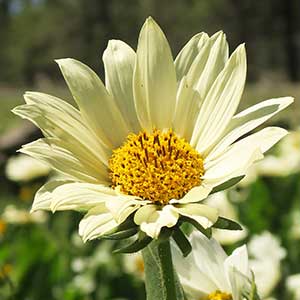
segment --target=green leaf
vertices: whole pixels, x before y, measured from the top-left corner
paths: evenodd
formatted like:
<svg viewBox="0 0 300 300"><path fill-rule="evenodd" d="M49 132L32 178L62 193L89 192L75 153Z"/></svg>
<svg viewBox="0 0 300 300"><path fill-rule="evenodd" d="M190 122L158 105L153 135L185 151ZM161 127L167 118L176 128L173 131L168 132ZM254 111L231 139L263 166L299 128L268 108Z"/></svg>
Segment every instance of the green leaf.
<svg viewBox="0 0 300 300"><path fill-rule="evenodd" d="M188 256L192 250L192 247L189 241L185 235L181 230L182 229L178 228L173 232L173 234L172 236L182 253L184 257Z"/></svg>
<svg viewBox="0 0 300 300"><path fill-rule="evenodd" d="M175 270L173 266L171 249L169 240L162 242L155 240L142 250L143 260L144 258L145 274L145 280L147 296L147 300L184 300L185 298L182 288Z"/></svg>
<svg viewBox="0 0 300 300"><path fill-rule="evenodd" d="M152 238L143 234L143 235L133 242L133 243L121 248L114 250L113 253L133 253L143 249L144 248L152 241Z"/></svg>
<svg viewBox="0 0 300 300"><path fill-rule="evenodd" d="M220 191L225 190L233 186L243 179L246 176L244 175L242 176L236 177L229 180L224 183L213 188L212 192L210 193L215 193Z"/></svg>
<svg viewBox="0 0 300 300"><path fill-rule="evenodd" d="M191 224L192 225L203 234L208 238L211 238L212 232L211 228L209 228L205 229L202 225L195 220L186 216L181 216L180 219L180 221L185 222L187 222Z"/></svg>
<svg viewBox="0 0 300 300"><path fill-rule="evenodd" d="M130 237L134 235L138 232L138 227L134 227L136 228L131 228L126 230L120 231L110 235L105 235L100 238L114 240L125 239Z"/></svg>
<svg viewBox="0 0 300 300"><path fill-rule="evenodd" d="M234 230L241 230L243 229L240 224L230 219L228 219L223 217L219 217L217 221L213 226L215 228L221 229Z"/></svg>

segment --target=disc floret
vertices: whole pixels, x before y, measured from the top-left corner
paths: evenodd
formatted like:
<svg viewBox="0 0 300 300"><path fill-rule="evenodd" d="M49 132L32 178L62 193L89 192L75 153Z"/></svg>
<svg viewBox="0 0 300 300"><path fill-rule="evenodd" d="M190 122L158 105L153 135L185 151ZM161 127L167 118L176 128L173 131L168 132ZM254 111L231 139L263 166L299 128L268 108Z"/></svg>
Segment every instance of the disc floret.
<svg viewBox="0 0 300 300"><path fill-rule="evenodd" d="M130 134L127 138L126 142L120 147L114 150L111 158L109 162L110 172L110 176L114 187L120 186L122 192L131 195L135 195L159 204L165 205L172 199L180 199L193 187L201 184L201 177L204 173L204 169L202 156L194 149L183 138L179 138L171 129L165 132L155 129L151 134L143 131L138 134Z"/></svg>

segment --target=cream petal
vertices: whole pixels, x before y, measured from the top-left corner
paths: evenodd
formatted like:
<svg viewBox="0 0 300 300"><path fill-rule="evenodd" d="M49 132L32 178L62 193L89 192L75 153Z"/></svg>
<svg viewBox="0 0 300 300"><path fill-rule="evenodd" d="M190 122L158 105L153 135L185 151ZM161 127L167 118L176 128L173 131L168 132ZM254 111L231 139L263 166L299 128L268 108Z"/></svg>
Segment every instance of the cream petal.
<svg viewBox="0 0 300 300"><path fill-rule="evenodd" d="M224 265L224 261L227 256L222 248L213 238L209 239L199 232L193 232L191 235L190 241L193 248L193 252L195 257L195 264L200 271L207 275L208 278L217 286L219 290L224 291L230 292L230 286L225 275Z"/></svg>
<svg viewBox="0 0 300 300"><path fill-rule="evenodd" d="M106 207L104 203L98 205L98 206L91 208L81 221L79 225L79 235L82 236L84 242L98 238L112 230L118 226L117 222L116 222L111 214Z"/></svg>
<svg viewBox="0 0 300 300"><path fill-rule="evenodd" d="M209 54L206 61L205 66L202 71L200 77L199 75L193 86L199 92L202 99L204 99L213 83L217 77L224 67L228 59L228 46L224 32L219 32L210 38L211 48Z"/></svg>
<svg viewBox="0 0 300 300"><path fill-rule="evenodd" d="M212 190L213 188L214 187L210 185L205 183L201 183L201 185L193 188L181 199L172 199L170 202L170 204L174 204L178 203L181 204L193 202L198 202L204 200L209 194Z"/></svg>
<svg viewBox="0 0 300 300"><path fill-rule="evenodd" d="M263 157L263 153L270 149L271 147L287 134L287 131L278 127L268 127L243 139L230 146L227 151L216 159L205 163L206 172L203 177L203 183L207 182L211 184L214 182L217 185L222 183L234 177L244 175L251 164Z"/></svg>
<svg viewBox="0 0 300 300"><path fill-rule="evenodd" d="M186 216L193 219L203 226L204 228L208 228L210 227L217 221L219 214L217 209L213 207L207 205L196 203L189 203L191 204L187 204L176 206L176 208L177 212L181 215Z"/></svg>
<svg viewBox="0 0 300 300"><path fill-rule="evenodd" d="M31 92L26 92L24 97L27 104L16 107L13 112L21 117L29 120L41 129L46 137L53 137L58 138L67 142L71 142L76 143L76 147L89 154L94 157L94 162L98 161L102 163L103 167L108 164L108 160L111 155L111 150L109 149L99 142L92 132L86 127L80 115L80 112L71 105L60 99L47 94Z"/></svg>
<svg viewBox="0 0 300 300"><path fill-rule="evenodd" d="M41 187L36 193L34 199L31 210L31 212L34 212L38 210L51 210L52 196L52 192L58 187L65 184L71 183L71 181L67 180L54 180L56 181L52 181L48 182Z"/></svg>
<svg viewBox="0 0 300 300"><path fill-rule="evenodd" d="M195 259L196 253L195 255L194 251L186 257L183 257L181 252L175 243L171 243L172 257L176 271L178 275L183 288L185 292L189 297L188 299L200 299L200 297L206 298L209 294L219 289L212 280L204 273L197 267Z"/></svg>
<svg viewBox="0 0 300 300"><path fill-rule="evenodd" d="M173 123L173 129L176 134L184 138L189 141L192 135L193 130L199 111L201 100L199 93L190 86L187 82L186 77L183 77L180 83L177 94L177 98L175 112Z"/></svg>
<svg viewBox="0 0 300 300"><path fill-rule="evenodd" d="M118 195L118 196L113 199L112 199L106 203L106 206L109 210L118 224L119 224L126 220L129 215L130 215L137 210L140 206L144 204L142 200L137 200L136 197L130 196L125 196Z"/></svg>
<svg viewBox="0 0 300 300"><path fill-rule="evenodd" d="M288 106L293 102L293 97L284 97L282 98L270 99L257 104L239 113L233 117L228 126L224 134L225 137L221 140L209 154L207 160L213 159L222 153L230 145L241 137L257 127Z"/></svg>
<svg viewBox="0 0 300 300"><path fill-rule="evenodd" d="M149 236L155 239L157 239L161 231L162 227L171 227L175 226L178 220L179 215L176 210L172 205L166 205L160 210L158 206L154 205L146 205L137 210L135 215L134 220L137 225L140 225L140 229L146 233ZM146 207L149 206L149 208Z"/></svg>
<svg viewBox="0 0 300 300"><path fill-rule="evenodd" d="M133 91L133 74L136 56L134 50L124 42L119 40L110 40L106 49L103 55L103 59L105 70L105 84L108 91L114 98L119 109L127 123L131 131L136 132L140 131L140 125L138 121L134 104Z"/></svg>
<svg viewBox="0 0 300 300"><path fill-rule="evenodd" d="M78 181L93 183L107 183L107 174L101 174L101 168L98 173L87 165L85 162L80 160L74 156L72 152L71 152L66 149L62 148L57 145L57 140L53 138L49 138L47 139L40 139L30 143L23 146L23 147L18 151L33 157L49 165L54 169Z"/></svg>
<svg viewBox="0 0 300 300"><path fill-rule="evenodd" d="M60 210L77 210L82 211L87 210L100 204L103 202L109 201L117 196L114 190L106 186L98 184L82 183L76 182L72 182L61 185L57 187L51 191L51 196L52 198L50 207L53 212Z"/></svg>
<svg viewBox="0 0 300 300"><path fill-rule="evenodd" d="M227 257L224 263L225 267L226 271L230 265L231 266L235 267L238 271L247 276L250 275L249 272L248 253L247 248L244 244L243 246L237 248L233 251L231 255Z"/></svg>
<svg viewBox="0 0 300 300"><path fill-rule="evenodd" d="M187 74L191 66L198 54L201 49L205 43L209 38L209 37L206 33L202 32L193 36L178 54L175 60L175 66L177 78L178 83L186 74Z"/></svg>
<svg viewBox="0 0 300 300"><path fill-rule="evenodd" d="M68 85L74 98L80 109L82 116L85 121L94 132L97 137L109 148L118 148L124 141L129 132L129 129L114 100L109 94L102 82L95 72L82 63L73 59L67 58L67 59L56 60Z"/></svg>
<svg viewBox="0 0 300 300"><path fill-rule="evenodd" d="M143 206L140 208L139 208L135 214L134 218L134 222L138 225L142 224L145 220L149 220L148 219L151 215L157 211L157 206L153 204L154 205L151 204Z"/></svg>
<svg viewBox="0 0 300 300"><path fill-rule="evenodd" d="M135 105L140 123L144 129L151 131L154 127L160 129L171 128L175 108L176 94L176 77L174 64L170 48L166 38L163 32L151 17L146 20L142 28L138 41L137 56L133 80L133 86Z"/></svg>
<svg viewBox="0 0 300 300"><path fill-rule="evenodd" d="M206 151L222 134L230 121L238 106L244 87L246 76L246 57L244 45L240 45L231 56L224 68L213 84L204 100L200 110L191 141L191 145L196 147L197 151L206 156Z"/></svg>

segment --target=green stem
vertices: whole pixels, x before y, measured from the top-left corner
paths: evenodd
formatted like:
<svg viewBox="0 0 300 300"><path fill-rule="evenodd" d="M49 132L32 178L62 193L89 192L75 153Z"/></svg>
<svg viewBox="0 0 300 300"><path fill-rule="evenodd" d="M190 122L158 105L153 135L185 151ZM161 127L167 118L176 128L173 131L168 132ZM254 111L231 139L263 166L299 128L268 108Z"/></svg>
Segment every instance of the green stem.
<svg viewBox="0 0 300 300"><path fill-rule="evenodd" d="M169 239L164 241L152 241L147 247L143 249L142 253L144 261L145 269L145 278L146 286L147 300L185 300L184 294L176 273L174 269L172 261L172 257Z"/></svg>

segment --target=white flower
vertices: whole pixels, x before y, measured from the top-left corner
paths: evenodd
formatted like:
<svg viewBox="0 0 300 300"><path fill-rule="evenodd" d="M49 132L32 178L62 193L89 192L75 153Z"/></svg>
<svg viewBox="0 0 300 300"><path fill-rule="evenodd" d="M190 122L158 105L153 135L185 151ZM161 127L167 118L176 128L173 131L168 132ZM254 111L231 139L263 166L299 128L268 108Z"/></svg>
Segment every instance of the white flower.
<svg viewBox="0 0 300 300"><path fill-rule="evenodd" d="M123 262L124 268L127 273L135 275L138 279L143 280L144 280L145 275L144 270L144 264L141 252L138 252L129 254L123 256Z"/></svg>
<svg viewBox="0 0 300 300"><path fill-rule="evenodd" d="M16 224L37 223L43 223L47 220L47 216L44 212L40 211L35 212L30 214L27 210L23 209L16 208L14 205L7 205L4 210L2 214L2 219L6 222L12 224Z"/></svg>
<svg viewBox="0 0 300 300"><path fill-rule="evenodd" d="M27 155L22 155L10 157L7 163L6 168L6 174L7 178L13 181L20 182L24 182L33 180L39 177L46 176L49 174L51 168L47 165Z"/></svg>
<svg viewBox="0 0 300 300"><path fill-rule="evenodd" d="M300 273L298 274L296 274L288 276L286 283L286 287L288 291L292 294L293 298L293 300L300 300Z"/></svg>
<svg viewBox="0 0 300 300"><path fill-rule="evenodd" d="M220 191L222 192L215 193L208 197L205 203L209 205L218 209L220 216L225 216L228 218L237 222L239 222L237 213L236 209L233 204L229 201L227 193L224 191ZM233 244L243 239L247 236L248 232L247 228L243 226L243 230L235 230L237 231L229 230L217 229L213 228L213 236L217 241L223 245Z"/></svg>
<svg viewBox="0 0 300 300"><path fill-rule="evenodd" d="M114 229L134 213L134 222L150 237L157 238L162 227L172 227L176 225L180 216L186 216L197 221L205 228L212 226L218 218L218 210L201 203L215 187L233 178L243 175L253 162L263 157L263 153L287 134L286 130L276 127L269 127L248 136L244 136L293 102L291 97L267 100L236 114L245 83L246 73L246 57L244 45L239 46L228 58L228 47L224 33L220 32L210 37L205 33L196 34L185 46L174 61L165 35L152 18L148 18L141 31L136 52L122 41L110 40L103 56L105 71L105 85L89 67L73 59L61 59L57 62L80 110L61 100L45 94L29 92L25 94L26 105L15 108L13 113L30 120L42 129L46 137L24 146L20 151L50 164L57 171L64 174L67 179L48 183L36 194L32 210L79 210L88 212L80 224L79 232L85 241L94 239Z"/></svg>
<svg viewBox="0 0 300 300"><path fill-rule="evenodd" d="M213 238L209 240L199 232L192 232L190 239L193 249L189 257L183 258L177 247L172 247L175 267L184 290L187 294L189 300L205 300L209 299L230 300L238 300L243 299L242 295L250 288L251 277L248 265L248 255L246 246L239 247L228 257L220 245Z"/></svg>
<svg viewBox="0 0 300 300"><path fill-rule="evenodd" d="M286 250L280 246L279 240L269 232L263 232L262 234L253 236L253 237L248 244L249 253L252 257L249 262L250 266L254 273L259 294L264 298L271 295L272 292L278 283L281 277L281 260L285 258L286 254Z"/></svg>

